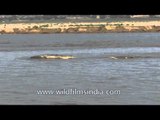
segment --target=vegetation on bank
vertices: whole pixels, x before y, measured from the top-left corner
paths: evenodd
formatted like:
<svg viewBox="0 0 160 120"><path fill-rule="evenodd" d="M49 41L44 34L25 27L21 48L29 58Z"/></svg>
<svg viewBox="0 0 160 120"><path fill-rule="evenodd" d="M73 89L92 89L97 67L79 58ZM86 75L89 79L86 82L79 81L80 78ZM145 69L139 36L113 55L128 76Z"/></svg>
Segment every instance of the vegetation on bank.
<svg viewBox="0 0 160 120"><path fill-rule="evenodd" d="M77 23L72 24L68 24L68 26L65 25L61 23L52 23L38 24L38 23L31 27L28 23L25 28L13 28L13 32L8 32L4 29L0 29L0 33L3 34L7 34L11 33L14 34L18 34L39 33L99 33L116 32L160 32L160 26L154 26L156 25L148 26L136 26L133 24L125 24L122 22L117 23L113 24L111 24L108 22L102 24L101 23L97 24L93 24L91 23L87 24L83 23L75 24ZM56 27L52 27L52 25L56 25Z"/></svg>

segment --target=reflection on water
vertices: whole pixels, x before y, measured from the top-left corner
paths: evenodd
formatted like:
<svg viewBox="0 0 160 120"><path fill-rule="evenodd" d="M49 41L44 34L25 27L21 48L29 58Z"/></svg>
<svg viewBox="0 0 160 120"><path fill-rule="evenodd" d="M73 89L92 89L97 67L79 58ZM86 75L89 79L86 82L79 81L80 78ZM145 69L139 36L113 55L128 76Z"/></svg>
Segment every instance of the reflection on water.
<svg viewBox="0 0 160 120"><path fill-rule="evenodd" d="M160 54L159 56L160 48L158 47L138 47L116 48L78 48L73 48L50 50L20 51L0 52L0 104L159 104L160 102L160 73L159 75L160 67ZM38 90L48 90L65 89L69 89L74 88L84 90L92 89L107 90L119 90L121 91L119 95L39 95L35 92ZM34 55L38 55L40 54L62 54L73 55L77 57L75 59L65 60L32 60L28 58ZM148 58L121 60L112 60L108 58L108 56L115 55L121 55L119 54L134 55L151 55L152 57ZM144 38L146 38L144 33Z"/></svg>

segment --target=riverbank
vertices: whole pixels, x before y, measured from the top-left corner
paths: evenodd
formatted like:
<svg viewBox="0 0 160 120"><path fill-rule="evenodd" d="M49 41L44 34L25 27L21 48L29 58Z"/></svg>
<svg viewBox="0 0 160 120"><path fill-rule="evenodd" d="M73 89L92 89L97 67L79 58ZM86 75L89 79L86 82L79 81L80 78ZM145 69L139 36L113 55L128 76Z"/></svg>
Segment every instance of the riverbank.
<svg viewBox="0 0 160 120"><path fill-rule="evenodd" d="M160 21L129 21L113 22L109 22L105 21L107 22L73 22L55 23L51 23L53 22L47 23L25 23L1 23L0 26L0 33L3 34L21 34L40 33L98 33L117 32L159 32L160 30Z"/></svg>

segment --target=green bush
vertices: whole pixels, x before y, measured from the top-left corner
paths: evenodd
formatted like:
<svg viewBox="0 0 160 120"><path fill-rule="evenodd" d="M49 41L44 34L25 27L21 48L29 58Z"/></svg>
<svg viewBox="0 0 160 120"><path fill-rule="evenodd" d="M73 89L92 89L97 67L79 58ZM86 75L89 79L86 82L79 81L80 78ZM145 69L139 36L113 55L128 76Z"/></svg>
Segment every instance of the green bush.
<svg viewBox="0 0 160 120"><path fill-rule="evenodd" d="M38 29L40 27L37 26L33 26L33 29Z"/></svg>
<svg viewBox="0 0 160 120"><path fill-rule="evenodd" d="M49 25L47 24L46 25L42 25L39 27L49 27Z"/></svg>

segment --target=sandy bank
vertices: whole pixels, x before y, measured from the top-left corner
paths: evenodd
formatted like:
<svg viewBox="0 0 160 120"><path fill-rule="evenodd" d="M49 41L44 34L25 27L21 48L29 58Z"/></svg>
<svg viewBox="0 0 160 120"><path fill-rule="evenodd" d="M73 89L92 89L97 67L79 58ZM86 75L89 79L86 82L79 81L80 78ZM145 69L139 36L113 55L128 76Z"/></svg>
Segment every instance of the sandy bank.
<svg viewBox="0 0 160 120"><path fill-rule="evenodd" d="M91 33L102 32L159 32L160 30L160 21L143 21L145 22L139 21L140 22L136 21L137 22L131 21L124 21L122 22L88 22L64 23L16 23L4 24L0 24L0 32L1 34L8 33L16 34L17 33L83 33L87 32Z"/></svg>

